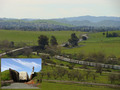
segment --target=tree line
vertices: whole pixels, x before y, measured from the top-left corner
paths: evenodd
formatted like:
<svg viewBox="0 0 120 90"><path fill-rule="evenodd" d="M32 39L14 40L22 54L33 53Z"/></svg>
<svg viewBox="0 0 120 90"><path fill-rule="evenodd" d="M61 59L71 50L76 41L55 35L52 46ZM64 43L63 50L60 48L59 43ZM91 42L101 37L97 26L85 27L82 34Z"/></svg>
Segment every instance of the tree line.
<svg viewBox="0 0 120 90"><path fill-rule="evenodd" d="M34 21L29 20L31 21L27 20L29 21L23 20L13 20L15 19L11 20L8 20L0 19L0 29L11 30L16 30L31 31L60 31L65 30L63 31L68 30L78 31L91 32L98 32L109 31L116 30L120 30L120 27L102 27L86 26L74 26L62 24L56 24L57 22L52 23L52 21L38 20L32 20Z"/></svg>
<svg viewBox="0 0 120 90"><path fill-rule="evenodd" d="M106 33L106 37L120 37L120 35L118 33L114 32L110 33L107 31ZM104 32L103 35L105 35Z"/></svg>

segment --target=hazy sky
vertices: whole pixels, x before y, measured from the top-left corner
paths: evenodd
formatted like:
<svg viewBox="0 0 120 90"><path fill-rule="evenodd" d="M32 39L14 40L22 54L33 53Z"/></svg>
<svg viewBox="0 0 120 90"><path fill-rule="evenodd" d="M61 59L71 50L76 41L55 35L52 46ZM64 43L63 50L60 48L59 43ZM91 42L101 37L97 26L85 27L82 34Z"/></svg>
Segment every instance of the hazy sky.
<svg viewBox="0 0 120 90"><path fill-rule="evenodd" d="M87 15L98 16L116 16L120 17L120 0L0 0L0 17L15 18L37 18L41 19L56 18L70 17L79 16Z"/></svg>
<svg viewBox="0 0 120 90"><path fill-rule="evenodd" d="M32 58L28 58L24 59L20 58L2 58L1 61L1 71L9 70L9 68L13 69L19 72L22 71L26 71L29 75L30 76L32 71L32 67L34 66L34 70L35 72L39 72L41 69L41 64L42 62L40 58L34 58L36 59Z"/></svg>

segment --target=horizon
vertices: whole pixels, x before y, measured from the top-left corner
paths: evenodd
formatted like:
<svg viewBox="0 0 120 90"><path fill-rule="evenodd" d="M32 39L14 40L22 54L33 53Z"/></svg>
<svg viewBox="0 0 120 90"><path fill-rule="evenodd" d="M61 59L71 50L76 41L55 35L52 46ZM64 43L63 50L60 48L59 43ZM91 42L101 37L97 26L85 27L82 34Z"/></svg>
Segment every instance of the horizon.
<svg viewBox="0 0 120 90"><path fill-rule="evenodd" d="M82 1L76 0L50 0L52 1L44 0L45 1L41 0L1 0L0 3L0 12L1 10L0 18L11 18L24 19L28 18L39 19L48 19L72 17L84 16L88 15L93 16L103 16L116 17L120 17L120 11L119 6L120 0L94 0L90 1L86 0Z"/></svg>
<svg viewBox="0 0 120 90"><path fill-rule="evenodd" d="M4 17L0 17L0 18L5 19L39 19L44 20L57 19L62 19L69 18L80 17L84 17L82 16L75 16L71 17L65 17L53 18L46 19L36 18L12 18ZM85 15L83 16L95 17L99 18L100 17L106 17L110 18L111 17L120 18L120 16L95 16L89 15Z"/></svg>

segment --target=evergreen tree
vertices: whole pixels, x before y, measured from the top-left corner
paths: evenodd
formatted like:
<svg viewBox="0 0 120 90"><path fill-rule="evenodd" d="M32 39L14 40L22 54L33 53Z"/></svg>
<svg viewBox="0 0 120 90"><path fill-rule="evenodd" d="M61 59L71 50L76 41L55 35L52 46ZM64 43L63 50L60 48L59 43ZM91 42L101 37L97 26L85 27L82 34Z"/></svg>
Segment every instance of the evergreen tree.
<svg viewBox="0 0 120 90"><path fill-rule="evenodd" d="M49 42L47 41L49 40L47 36L43 35L41 35L38 37L39 41L38 39L38 44L40 48L40 49L44 50L45 49L45 45L48 45Z"/></svg>
<svg viewBox="0 0 120 90"><path fill-rule="evenodd" d="M58 45L57 41L55 37L56 36L51 36L50 44L53 46L54 45Z"/></svg>
<svg viewBox="0 0 120 90"><path fill-rule="evenodd" d="M73 46L71 47L78 46L78 42L79 40L75 33L72 33L71 35L71 39L67 40L69 41L69 43Z"/></svg>
<svg viewBox="0 0 120 90"><path fill-rule="evenodd" d="M106 33L106 37L109 37L108 30Z"/></svg>

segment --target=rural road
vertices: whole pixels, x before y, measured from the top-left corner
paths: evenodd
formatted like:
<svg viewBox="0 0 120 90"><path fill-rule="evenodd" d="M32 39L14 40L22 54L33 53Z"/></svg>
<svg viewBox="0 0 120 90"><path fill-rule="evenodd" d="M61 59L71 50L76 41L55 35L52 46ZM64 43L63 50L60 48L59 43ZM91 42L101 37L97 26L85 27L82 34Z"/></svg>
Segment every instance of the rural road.
<svg viewBox="0 0 120 90"><path fill-rule="evenodd" d="M0 57L6 55L7 53L11 53L17 51L27 48L31 48L30 47L26 47L28 46L16 49L3 53L0 54Z"/></svg>
<svg viewBox="0 0 120 90"><path fill-rule="evenodd" d="M4 86L0 88L5 89L39 89L39 87L36 87L32 85L30 85L23 83L13 83L9 86Z"/></svg>

